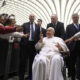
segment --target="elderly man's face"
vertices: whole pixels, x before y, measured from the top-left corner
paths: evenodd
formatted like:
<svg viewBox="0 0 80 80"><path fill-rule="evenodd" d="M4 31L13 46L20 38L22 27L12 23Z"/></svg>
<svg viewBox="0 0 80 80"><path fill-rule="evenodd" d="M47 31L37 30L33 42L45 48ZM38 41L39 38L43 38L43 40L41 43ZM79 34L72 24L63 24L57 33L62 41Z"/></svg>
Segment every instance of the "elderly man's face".
<svg viewBox="0 0 80 80"><path fill-rule="evenodd" d="M29 17L30 22L33 23L35 18L34 14L31 14Z"/></svg>
<svg viewBox="0 0 80 80"><path fill-rule="evenodd" d="M51 15L51 22L54 24L56 24L57 20L57 16L53 15L52 17Z"/></svg>
<svg viewBox="0 0 80 80"><path fill-rule="evenodd" d="M77 14L74 14L72 17L73 22L76 24L78 23L79 17Z"/></svg>
<svg viewBox="0 0 80 80"><path fill-rule="evenodd" d="M50 38L53 36L55 32L53 30L49 29L47 29L46 35L49 39Z"/></svg>

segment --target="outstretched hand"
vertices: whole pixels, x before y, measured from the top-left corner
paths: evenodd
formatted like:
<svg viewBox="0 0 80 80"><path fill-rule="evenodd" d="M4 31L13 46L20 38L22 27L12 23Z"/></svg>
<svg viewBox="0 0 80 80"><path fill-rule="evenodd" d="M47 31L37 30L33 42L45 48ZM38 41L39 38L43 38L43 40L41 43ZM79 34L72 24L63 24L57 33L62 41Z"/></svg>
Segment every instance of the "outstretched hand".
<svg viewBox="0 0 80 80"><path fill-rule="evenodd" d="M26 38L29 37L30 33L26 33L28 34L25 34L22 36Z"/></svg>
<svg viewBox="0 0 80 80"><path fill-rule="evenodd" d="M74 37L72 37L66 40L65 39L65 43L71 43L73 41Z"/></svg>

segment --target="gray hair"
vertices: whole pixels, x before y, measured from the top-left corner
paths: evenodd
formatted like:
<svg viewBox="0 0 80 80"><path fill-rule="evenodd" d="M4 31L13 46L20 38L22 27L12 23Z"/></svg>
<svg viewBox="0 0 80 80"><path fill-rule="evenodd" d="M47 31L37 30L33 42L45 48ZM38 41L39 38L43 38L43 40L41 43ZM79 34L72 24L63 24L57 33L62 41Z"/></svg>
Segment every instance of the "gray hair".
<svg viewBox="0 0 80 80"><path fill-rule="evenodd" d="M73 12L72 17L75 15L77 15L79 17L78 13L74 13Z"/></svg>
<svg viewBox="0 0 80 80"><path fill-rule="evenodd" d="M49 27L49 28L46 29L48 30L52 30L54 33L55 31L53 27Z"/></svg>

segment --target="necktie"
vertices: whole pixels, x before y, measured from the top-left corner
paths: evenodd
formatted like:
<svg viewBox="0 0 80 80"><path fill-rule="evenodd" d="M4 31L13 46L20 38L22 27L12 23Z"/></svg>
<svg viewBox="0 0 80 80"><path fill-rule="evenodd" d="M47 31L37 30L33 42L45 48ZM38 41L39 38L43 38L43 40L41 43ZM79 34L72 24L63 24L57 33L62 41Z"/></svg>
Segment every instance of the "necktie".
<svg viewBox="0 0 80 80"><path fill-rule="evenodd" d="M55 30L56 28L56 24L53 24L54 28Z"/></svg>
<svg viewBox="0 0 80 80"><path fill-rule="evenodd" d="M34 33L33 24L31 24L31 40L34 40Z"/></svg>
<svg viewBox="0 0 80 80"><path fill-rule="evenodd" d="M77 28L78 32L79 30L80 29L78 24L76 24Z"/></svg>

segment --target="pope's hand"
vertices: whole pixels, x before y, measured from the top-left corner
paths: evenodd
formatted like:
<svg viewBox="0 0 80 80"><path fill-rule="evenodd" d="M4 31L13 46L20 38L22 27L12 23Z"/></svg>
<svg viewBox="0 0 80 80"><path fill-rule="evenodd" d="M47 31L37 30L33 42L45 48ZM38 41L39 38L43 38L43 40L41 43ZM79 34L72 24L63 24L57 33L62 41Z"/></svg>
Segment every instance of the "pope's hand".
<svg viewBox="0 0 80 80"><path fill-rule="evenodd" d="M63 50L59 43L57 43L56 47L58 48L60 52L63 51Z"/></svg>
<svg viewBox="0 0 80 80"><path fill-rule="evenodd" d="M39 42L43 42L43 35L44 34L40 33L40 38Z"/></svg>

